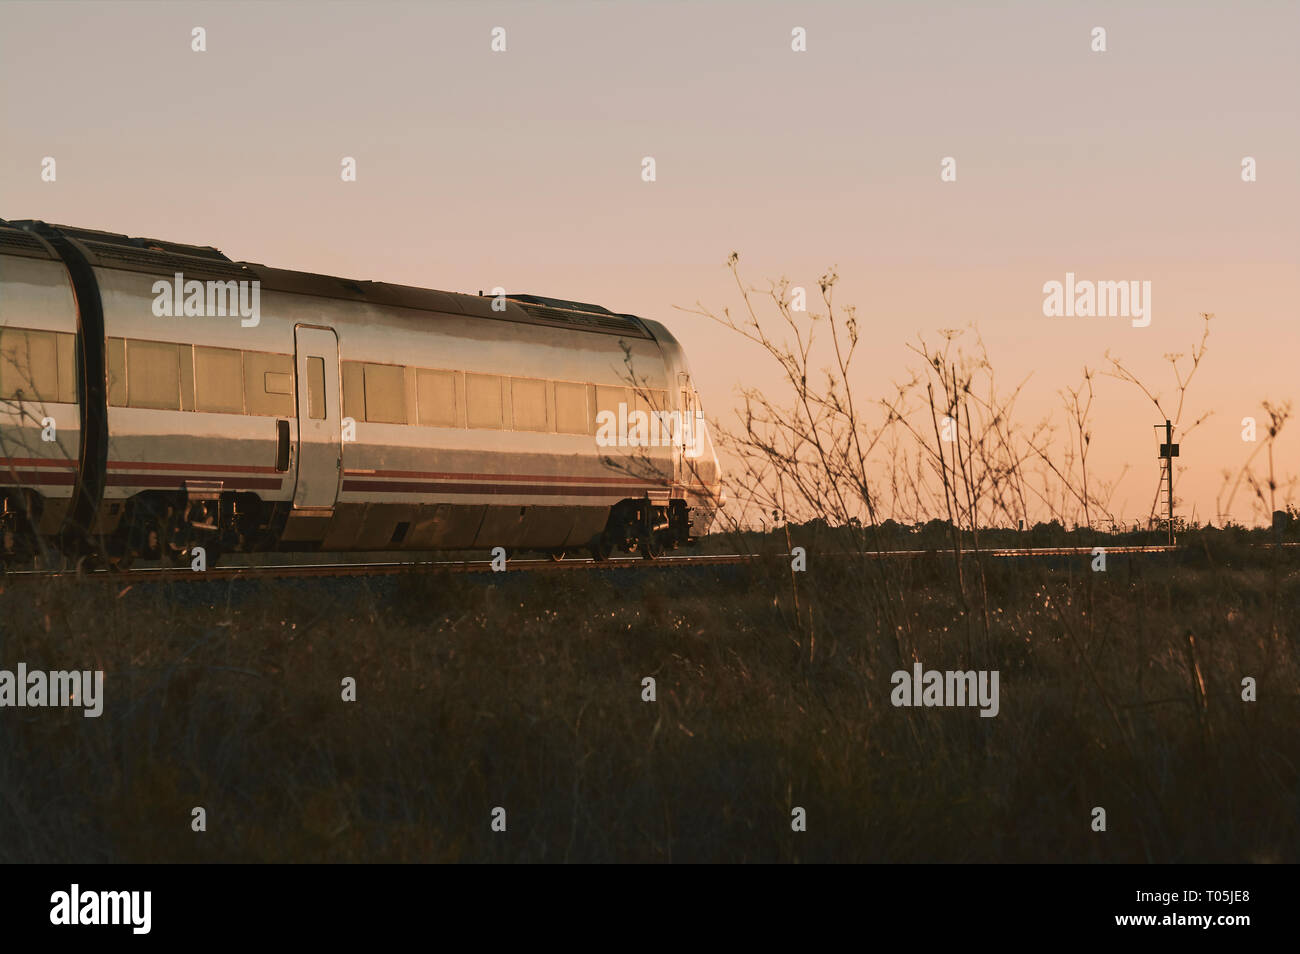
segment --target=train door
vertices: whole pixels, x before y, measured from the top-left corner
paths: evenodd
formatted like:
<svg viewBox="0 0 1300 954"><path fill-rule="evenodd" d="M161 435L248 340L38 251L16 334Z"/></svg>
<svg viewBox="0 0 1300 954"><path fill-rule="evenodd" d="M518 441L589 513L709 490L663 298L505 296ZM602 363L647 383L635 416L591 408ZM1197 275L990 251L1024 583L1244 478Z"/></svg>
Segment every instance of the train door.
<svg viewBox="0 0 1300 954"><path fill-rule="evenodd" d="M295 509L330 510L335 506L341 475L342 452L341 439L341 411L338 344L336 334L332 329L300 325L295 327L298 435L297 473L293 503Z"/></svg>

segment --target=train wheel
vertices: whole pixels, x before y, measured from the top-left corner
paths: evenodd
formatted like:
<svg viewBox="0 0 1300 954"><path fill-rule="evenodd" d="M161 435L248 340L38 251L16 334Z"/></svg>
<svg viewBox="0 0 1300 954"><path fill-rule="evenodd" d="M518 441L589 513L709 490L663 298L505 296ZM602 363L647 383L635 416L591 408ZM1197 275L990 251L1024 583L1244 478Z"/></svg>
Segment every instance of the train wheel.
<svg viewBox="0 0 1300 954"><path fill-rule="evenodd" d="M11 569L21 568L25 561L30 563L30 558L19 535L13 530L7 527L3 531L0 549L0 573L6 572Z"/></svg>
<svg viewBox="0 0 1300 954"><path fill-rule="evenodd" d="M0 572L22 569L33 569L39 549L33 530L30 534L24 530L32 530L30 523L22 524L11 514L6 514L0 518L2 530L0 534Z"/></svg>
<svg viewBox="0 0 1300 954"><path fill-rule="evenodd" d="M137 552L128 546L124 548L122 554L112 555L107 559L108 568L115 571L128 571L134 563Z"/></svg>
<svg viewBox="0 0 1300 954"><path fill-rule="evenodd" d="M138 552L141 557L150 560L160 560L163 554L162 539L162 529L156 525L148 528L143 534Z"/></svg>
<svg viewBox="0 0 1300 954"><path fill-rule="evenodd" d="M643 558L649 560L653 560L657 559L663 555L665 549L663 543L653 531L649 531L638 540L638 549Z"/></svg>
<svg viewBox="0 0 1300 954"><path fill-rule="evenodd" d="M204 545L201 534L196 535L181 513L172 509L163 523L159 538L159 548L161 553L163 566L186 569L191 567L194 555L193 547ZM205 559L208 566L213 565L215 558L215 550L211 547L205 547Z"/></svg>
<svg viewBox="0 0 1300 954"><path fill-rule="evenodd" d="M168 517L159 535L159 552L163 566L180 566L189 562L189 546L180 539L181 522L173 512Z"/></svg>
<svg viewBox="0 0 1300 954"><path fill-rule="evenodd" d="M602 534L595 538L588 548L592 558L596 562L603 562L609 559L612 549L605 536Z"/></svg>
<svg viewBox="0 0 1300 954"><path fill-rule="evenodd" d="M663 539L656 531L654 524L654 508L648 505L644 509L644 519L641 523L637 537L637 548L644 559L654 560L663 555L665 548Z"/></svg>
<svg viewBox="0 0 1300 954"><path fill-rule="evenodd" d="M566 551L562 549L558 549L550 551L550 557L553 562L561 562L565 557Z"/></svg>
<svg viewBox="0 0 1300 954"><path fill-rule="evenodd" d="M209 569L215 567L223 555L222 551L214 545L199 540L183 548L171 547L165 549L166 557L163 564L182 569L193 568L193 561L195 557L195 548L202 547L204 551L204 568Z"/></svg>

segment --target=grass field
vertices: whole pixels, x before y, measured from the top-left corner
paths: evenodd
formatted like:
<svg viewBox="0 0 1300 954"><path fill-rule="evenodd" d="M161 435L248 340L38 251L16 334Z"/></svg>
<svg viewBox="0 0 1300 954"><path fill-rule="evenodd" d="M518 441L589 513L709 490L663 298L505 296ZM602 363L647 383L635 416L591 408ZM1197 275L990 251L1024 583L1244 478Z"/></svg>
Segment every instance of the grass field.
<svg viewBox="0 0 1300 954"><path fill-rule="evenodd" d="M951 556L892 563L889 606L874 598L869 566L810 549L808 571L792 575L788 560L710 570L460 576L419 573L388 579L138 586L57 580L5 584L0 597L0 667L105 670L103 716L85 719L80 709L2 709L0 724L0 861L1300 861L1300 664L1300 580L1294 555L1279 554L1234 567L1190 553L1167 559L1111 557L1105 573L1091 572L1088 561L988 561L981 604L964 605L951 583ZM891 675L916 661L928 668L999 670L999 715L983 719L976 708L901 708L890 705ZM1257 702L1242 701L1244 677L1256 679ZM342 701L343 678L356 678L356 702ZM194 807L206 809L206 832L191 830ZM506 808L506 832L490 829L496 806ZM805 808L807 831L792 831L793 808ZM1092 830L1094 807L1106 809L1106 832ZM643 701L643 678L655 678L656 701Z"/></svg>

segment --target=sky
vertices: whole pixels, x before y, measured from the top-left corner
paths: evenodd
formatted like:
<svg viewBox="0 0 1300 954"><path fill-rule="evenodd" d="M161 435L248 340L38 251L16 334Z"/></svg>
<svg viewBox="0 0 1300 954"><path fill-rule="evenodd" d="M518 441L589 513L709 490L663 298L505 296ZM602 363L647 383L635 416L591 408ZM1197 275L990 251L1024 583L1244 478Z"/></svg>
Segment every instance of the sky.
<svg viewBox="0 0 1300 954"><path fill-rule="evenodd" d="M686 3L19 2L0 0L0 218L29 218L217 247L236 260L470 293L492 288L594 302L661 321L684 343L708 416L727 426L743 387L778 388L775 366L690 308L740 305L725 260L734 250L750 283L786 278L811 290L830 265L841 275L836 300L856 305L864 342L854 383L864 395L886 397L917 363L907 344L945 328L978 327L1002 383L1026 383L1018 407L1027 425L1060 411L1060 389L1115 354L1165 398L1175 390L1165 354L1189 352L1200 338L1203 312L1214 313L1208 352L1187 397L1184 422L1212 413L1182 444L1177 474L1181 513L1214 520L1225 468L1237 469L1256 447L1241 440L1243 417L1264 418L1259 402L1297 401L1300 300L1300 7L1298 2ZM1146 517L1158 473L1153 428L1160 415L1134 387L1105 377L1097 381L1090 469L1102 479L1122 474L1111 503L1121 517ZM1151 282L1151 320L1044 316L1044 283L1077 279ZM1283 430L1274 458L1283 474L1300 474L1300 419ZM356 182L341 181L342 157L356 159ZM1250 519L1249 494L1238 493L1234 516ZM56 158L57 181L41 180L43 158ZM206 52L192 50L193 28L206 30ZM941 179L943 158L955 158L956 181ZM505 52L492 51L493 28L505 28ZM1255 159L1256 181L1242 181L1243 158ZM806 31L806 50L791 49L794 28ZM1105 28L1106 51L1093 51L1095 27ZM643 180L643 158L655 158L655 181Z"/></svg>

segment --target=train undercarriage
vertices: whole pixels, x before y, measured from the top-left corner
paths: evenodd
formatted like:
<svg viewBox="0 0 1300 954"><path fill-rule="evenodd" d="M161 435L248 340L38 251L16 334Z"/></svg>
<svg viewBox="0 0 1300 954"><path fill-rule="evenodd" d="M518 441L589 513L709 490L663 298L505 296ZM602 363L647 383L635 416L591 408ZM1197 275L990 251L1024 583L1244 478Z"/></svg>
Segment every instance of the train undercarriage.
<svg viewBox="0 0 1300 954"><path fill-rule="evenodd" d="M57 562L60 556L86 569L110 566L125 570L140 560L165 566L189 566L201 546L205 566L213 566L225 554L320 549L310 543L282 544L282 535L292 507L287 503L264 502L254 493L222 493L199 499L183 491L150 491L107 507L94 531L55 537L40 535L45 500L31 491L11 490L0 494L0 568L32 567L34 561ZM665 498L626 499L612 506L605 528L588 542L584 551L599 562L620 553L636 554L651 561L694 541L689 510L684 500ZM576 553L572 548L535 549L557 560ZM511 555L535 548L506 548Z"/></svg>
<svg viewBox="0 0 1300 954"><path fill-rule="evenodd" d="M643 558L653 560L682 545L692 542L689 512L684 501L679 499L657 503L649 498L622 501L613 507L605 530L593 540L589 547L590 555L598 562L607 559L616 552L639 553Z"/></svg>

